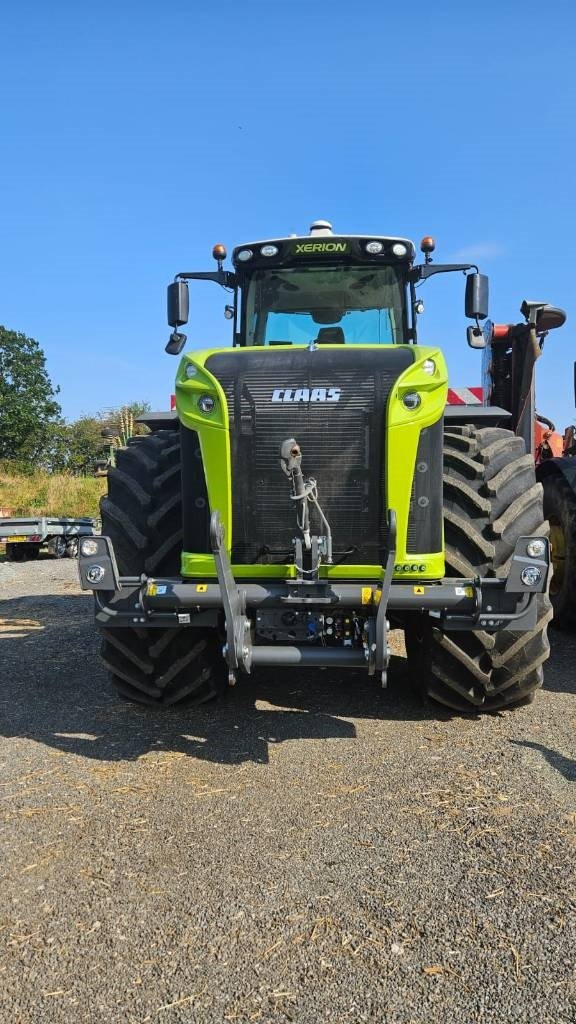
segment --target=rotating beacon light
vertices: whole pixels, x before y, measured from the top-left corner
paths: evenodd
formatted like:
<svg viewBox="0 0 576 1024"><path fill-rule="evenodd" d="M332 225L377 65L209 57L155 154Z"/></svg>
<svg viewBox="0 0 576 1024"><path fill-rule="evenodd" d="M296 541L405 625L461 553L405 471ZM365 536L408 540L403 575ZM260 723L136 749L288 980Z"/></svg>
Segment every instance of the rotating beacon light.
<svg viewBox="0 0 576 1024"><path fill-rule="evenodd" d="M218 265L218 269L221 270L223 261L226 259L227 253L226 247L222 243L218 243L213 246L212 253L213 258L217 261Z"/></svg>
<svg viewBox="0 0 576 1024"><path fill-rule="evenodd" d="M436 246L434 238L431 236L424 236L421 241L420 246L421 251L425 256L425 263L428 264L432 262L432 257L431 255L434 251Z"/></svg>

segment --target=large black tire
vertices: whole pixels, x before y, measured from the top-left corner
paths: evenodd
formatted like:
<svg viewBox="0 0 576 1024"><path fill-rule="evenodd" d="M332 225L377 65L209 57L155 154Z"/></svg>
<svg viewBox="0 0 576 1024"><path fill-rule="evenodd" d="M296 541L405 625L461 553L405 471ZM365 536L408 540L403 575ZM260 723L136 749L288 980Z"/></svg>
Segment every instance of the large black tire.
<svg viewBox="0 0 576 1024"><path fill-rule="evenodd" d="M507 429L464 427L447 427L444 442L444 512L446 577L502 577L506 575L516 540L523 535L548 535L548 526L544 519L541 484L536 483L533 459L525 450L524 442ZM549 655L547 624L552 614L549 598L545 593L538 597L538 626L532 633L504 630L496 633L480 632L444 632L429 616L419 616L406 625L406 642L408 657L423 688L432 699L460 712L490 712L530 701L543 682L542 665Z"/></svg>
<svg viewBox="0 0 576 1024"><path fill-rule="evenodd" d="M576 626L576 494L564 476L558 471L546 473L542 479L544 494L544 514L550 524L550 536L552 549L553 573L550 588L550 596L554 613L553 624L561 629L573 630Z"/></svg>
<svg viewBox="0 0 576 1024"><path fill-rule="evenodd" d="M117 467L108 472L108 494L101 499L102 533L110 537L113 543L120 575L179 575L182 543L182 513L180 447L179 432L162 430L151 434L131 439L127 448L117 452ZM178 629L103 629L102 656L118 692L129 700L153 705L198 704L217 696L226 686L226 666L220 651L222 642L215 629L185 627Z"/></svg>

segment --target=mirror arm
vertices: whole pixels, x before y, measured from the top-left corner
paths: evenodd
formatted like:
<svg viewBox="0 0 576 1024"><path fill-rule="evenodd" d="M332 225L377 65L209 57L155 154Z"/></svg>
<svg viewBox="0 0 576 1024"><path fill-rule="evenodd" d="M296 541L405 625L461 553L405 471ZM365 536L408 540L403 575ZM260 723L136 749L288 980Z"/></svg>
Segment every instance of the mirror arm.
<svg viewBox="0 0 576 1024"><path fill-rule="evenodd" d="M409 277L410 301L410 309L411 323L408 332L408 340L417 345L417 314L415 309L417 298L414 280Z"/></svg>
<svg viewBox="0 0 576 1024"><path fill-rule="evenodd" d="M213 272L184 272L176 274L174 280L208 280L220 284L221 286L234 289L237 283L237 279L235 274L221 268L217 271Z"/></svg>
<svg viewBox="0 0 576 1024"><path fill-rule="evenodd" d="M478 273L478 266L471 264L448 264L444 265L440 264L435 265L429 264L427 265L418 265L411 270L409 274L409 281L415 281L424 280L436 274L441 273L454 272L458 271L465 272L469 270L473 270Z"/></svg>

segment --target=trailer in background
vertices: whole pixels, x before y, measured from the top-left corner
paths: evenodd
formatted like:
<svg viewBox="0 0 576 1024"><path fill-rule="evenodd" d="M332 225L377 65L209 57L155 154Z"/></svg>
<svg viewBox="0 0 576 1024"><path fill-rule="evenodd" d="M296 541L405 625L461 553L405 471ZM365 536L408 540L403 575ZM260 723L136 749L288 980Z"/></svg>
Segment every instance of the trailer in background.
<svg viewBox="0 0 576 1024"><path fill-rule="evenodd" d="M26 518L0 518L0 543L5 542L7 561L24 561L37 558L42 548L46 549L56 558L68 557L73 558L77 557L79 537L94 535L96 523L92 518L71 518L42 516Z"/></svg>

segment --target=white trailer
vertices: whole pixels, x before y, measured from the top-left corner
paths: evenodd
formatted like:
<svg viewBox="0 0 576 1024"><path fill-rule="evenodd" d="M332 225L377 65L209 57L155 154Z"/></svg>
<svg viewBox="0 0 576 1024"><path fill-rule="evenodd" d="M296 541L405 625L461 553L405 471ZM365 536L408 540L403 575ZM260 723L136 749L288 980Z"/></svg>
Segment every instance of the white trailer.
<svg viewBox="0 0 576 1024"><path fill-rule="evenodd" d="M71 518L42 516L27 518L0 518L0 543L5 542L6 548L6 557L8 561L24 561L37 558L42 548L46 549L56 558L68 557L73 558L77 556L79 537L94 535L96 523L92 518Z"/></svg>

